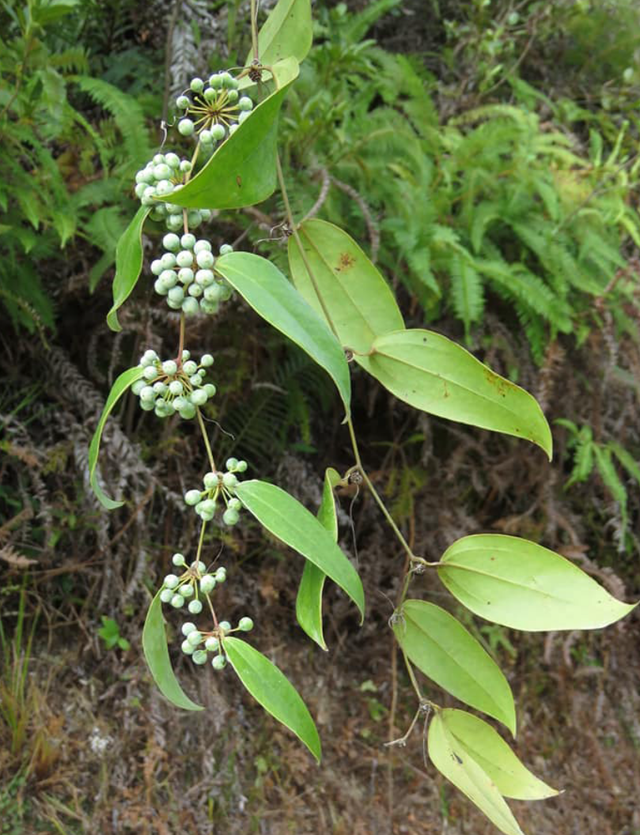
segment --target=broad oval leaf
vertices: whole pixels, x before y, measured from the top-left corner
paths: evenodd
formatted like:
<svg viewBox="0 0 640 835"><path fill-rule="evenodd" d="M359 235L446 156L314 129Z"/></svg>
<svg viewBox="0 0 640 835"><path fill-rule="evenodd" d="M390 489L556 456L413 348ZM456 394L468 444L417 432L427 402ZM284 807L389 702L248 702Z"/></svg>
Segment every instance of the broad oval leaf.
<svg viewBox="0 0 640 835"><path fill-rule="evenodd" d="M530 800L542 799L558 795L558 791L550 787L529 771L520 761L507 744L491 726L483 720L465 711L454 709L443 709L439 715L443 723L456 742L485 772L494 783L502 795L513 799Z"/></svg>
<svg viewBox="0 0 640 835"><path fill-rule="evenodd" d="M345 406L346 414L350 414L350 379L349 368L342 348L325 323L307 303L276 266L266 259L252 253L234 252L216 259L215 270L225 278L260 316L302 348L313 360L326 370L335 383Z"/></svg>
<svg viewBox="0 0 640 835"><path fill-rule="evenodd" d="M359 246L346 232L331 223L315 219L302 222L298 230L302 245L302 254L294 235L289 238L288 247L290 269L295 286L308 302L331 326L343 346L360 353L368 353L376 336L403 328L404 322L392 292L384 278ZM304 258L311 268L314 280L310 277Z"/></svg>
<svg viewBox="0 0 640 835"><path fill-rule="evenodd" d="M177 707L187 710L196 711L203 710L203 707L192 701L183 691L173 672L169 655L159 590L150 604L145 621L142 637L142 643L144 655L151 674L159 689L166 698Z"/></svg>
<svg viewBox="0 0 640 835"><path fill-rule="evenodd" d="M516 727L515 705L509 684L498 666L478 642L457 619L440 607L424 601L411 599L405 601L394 620L393 631L403 651L410 661L427 676L452 695L469 705L482 711L504 723L515 737Z"/></svg>
<svg viewBox="0 0 640 835"><path fill-rule="evenodd" d="M246 642L238 638L226 637L224 641L224 650L231 665L246 689L264 709L293 732L307 747L319 763L321 759L321 744L315 724L305 704L295 688L278 668L266 657Z"/></svg>
<svg viewBox="0 0 640 835"><path fill-rule="evenodd" d="M343 590L357 606L363 620L365 606L363 586L356 570L336 543L331 533L298 501L276 485L256 480L242 481L235 489L235 493L247 509L266 529L318 567Z"/></svg>
<svg viewBox="0 0 640 835"><path fill-rule="evenodd" d="M89 467L90 483L95 494L101 503L106 509L111 510L122 506L123 502L114 500L107 496L100 486L97 479L97 466L102 434L109 415L120 398L134 382L142 377L144 369L140 367L135 367L122 372L115 381L109 393L90 445L88 461Z"/></svg>
<svg viewBox="0 0 640 835"><path fill-rule="evenodd" d="M441 559L438 569L439 578L455 598L474 613L492 622L524 631L550 631L602 628L621 619L634 609L637 604L627 604L619 601L573 563L556 553L535 543L514 536L483 534L465 537L450 545Z"/></svg>
<svg viewBox="0 0 640 835"><path fill-rule="evenodd" d="M541 447L551 459L552 451L552 439L549 425L536 399L523 389L497 374L463 348L447 338L431 331L415 329L389 333L376 339L370 356L355 356L356 361L396 397L423 411L451 420L526 439Z"/></svg>
<svg viewBox="0 0 640 835"><path fill-rule="evenodd" d="M280 0L272 10L260 30L258 40L260 62L264 65L272 65L281 60L293 56L300 62L307 56L312 44L312 25L311 4L310 0ZM247 57L246 65L250 64L253 58L252 51Z"/></svg>
<svg viewBox="0 0 640 835"><path fill-rule="evenodd" d="M492 779L461 745L447 729L439 710L430 723L428 734L428 750L429 756L435 767L479 808L499 830L507 835L524 835L512 813Z"/></svg>
<svg viewBox="0 0 640 835"><path fill-rule="evenodd" d="M110 329L117 332L122 330L117 317L117 311L131 294L136 285L142 269L143 259L143 252L141 236L144 223L150 211L149 207L141 206L125 231L119 239L116 249L116 270L112 286L113 298L113 304L107 316L107 322Z"/></svg>
<svg viewBox="0 0 640 835"><path fill-rule="evenodd" d="M328 650L323 635L322 612L322 597L326 576L322 570L309 561L305 561L302 577L300 583L296 600L296 617L299 624L309 637L317 643L324 651ZM334 542L337 542L338 532L337 516L333 488L340 480L340 476L334 468L327 468L325 472L322 501L317 514L318 521L332 534Z"/></svg>
<svg viewBox="0 0 640 835"><path fill-rule="evenodd" d="M276 171L277 128L278 116L289 86L298 75L298 65L295 58L289 58L274 69L279 87L256 107L251 114L228 139L221 144L201 170L180 190L171 193L171 202L187 208L231 209L254 205L265 200L274 192L277 180Z"/></svg>

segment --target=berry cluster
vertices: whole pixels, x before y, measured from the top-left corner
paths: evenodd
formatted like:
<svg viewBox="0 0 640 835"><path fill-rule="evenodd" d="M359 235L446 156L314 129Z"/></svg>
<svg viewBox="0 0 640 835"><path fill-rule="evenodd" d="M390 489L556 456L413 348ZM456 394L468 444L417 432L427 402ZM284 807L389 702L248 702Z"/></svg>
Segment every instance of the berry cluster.
<svg viewBox="0 0 640 835"><path fill-rule="evenodd" d="M215 653L211 663L213 668L217 670L223 669L226 664L226 657L223 653L224 641L224 636L235 631L249 632L253 629L254 624L251 618L243 617L238 621L238 626L234 629L228 621L220 621L215 629L208 631L201 631L197 629L196 625L190 622L183 623L182 632L185 638L181 645L182 652L191 656L194 663L200 665L205 664L208 659L208 652Z"/></svg>
<svg viewBox="0 0 640 835"><path fill-rule="evenodd" d="M200 596L208 598L218 584L225 582L227 574L225 567L220 567L213 573L207 573L205 564L198 559L187 566L185 558L181 553L175 553L172 558L173 565L184 570L182 575L169 574L165 577L160 595L162 601L177 609L182 608L188 599L187 609L190 613L196 615L202 613L203 605ZM195 664L206 664L208 652L216 653L211 663L214 669L222 669L226 664L226 658L223 653L223 644L225 636L235 631L247 632L253 629L254 623L250 617L242 617L234 630L228 621L216 622L215 628L209 631L201 631L191 622L183 623L181 630L185 638L181 646L183 652L192 657Z"/></svg>
<svg viewBox="0 0 640 835"><path fill-rule="evenodd" d="M244 473L248 467L246 461L239 461L233 457L226 461L226 472L210 472L206 473L203 480L205 490L192 489L186 492L184 499L187 505L194 506L195 510L204 522L211 521L217 508L217 502L220 497L226 506L222 518L224 523L229 526L237 524L242 505L239 499L232 495L239 481L235 473Z"/></svg>
<svg viewBox="0 0 640 835"><path fill-rule="evenodd" d="M185 137L196 135L204 150L214 151L215 145L234 133L237 128L250 114L253 108L253 101L246 95L240 96L238 89L239 83L229 72L211 74L207 84L200 78L192 78L189 91L179 96L176 101L177 108L182 111L182 117L178 123L178 132Z"/></svg>
<svg viewBox="0 0 640 835"><path fill-rule="evenodd" d="M180 310L189 316L201 310L205 313L215 313L221 301L227 300L231 295L231 289L227 283L217 279L213 271L215 260L210 242L203 239L199 240L191 233L184 234L180 237L172 232L163 237L164 253L151 263L151 272L157 277L154 283L154 288L157 293L167 298L167 304L171 309ZM231 245L225 244L220 247L220 255L233 251Z"/></svg>
<svg viewBox="0 0 640 835"><path fill-rule="evenodd" d="M184 349L180 362L173 360L161 361L155 351L149 350L143 354L139 364L143 369L143 377L132 385L132 392L139 397L142 409L146 411L154 411L158 417L165 418L177 413L186 420L195 417L197 408L203 406L216 392L216 387L211 383L203 383L207 368L213 364L214 358L209 354L203 354L199 364L190 359L190 352Z"/></svg>
<svg viewBox="0 0 640 835"><path fill-rule="evenodd" d="M137 172L135 192L140 199L143 206L153 206L151 218L157 221L165 221L168 229L175 232L184 227L184 208L168 201L171 194L181 189L188 180L193 164L187 159L180 159L176 153L159 154L159 153L142 169ZM195 229L203 222L211 219L211 211L207 209L188 209L187 218L189 227Z"/></svg>

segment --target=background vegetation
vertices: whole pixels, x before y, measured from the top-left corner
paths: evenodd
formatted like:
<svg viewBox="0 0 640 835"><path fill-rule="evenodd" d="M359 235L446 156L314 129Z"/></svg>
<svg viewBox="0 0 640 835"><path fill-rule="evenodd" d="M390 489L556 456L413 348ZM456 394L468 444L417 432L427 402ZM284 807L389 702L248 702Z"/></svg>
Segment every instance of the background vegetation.
<svg viewBox="0 0 640 835"><path fill-rule="evenodd" d="M489 832L489 826L423 764L418 736L410 749L387 751L381 744L405 725L403 673L398 674L387 625L401 560L367 496L343 495L343 543L358 561L373 613L360 632L346 603L334 593L327 624L330 656L318 657L291 620L300 567L247 523L225 542L225 564L245 578L226 593L225 608L254 609L260 642L309 696L327 751L322 771L225 679L200 677L206 717L180 717L160 700L146 674L138 640L149 591L166 570L174 542L194 535L180 493L200 477L196 438L170 434L127 401L105 436L105 478L131 504L108 517L88 490L87 447L110 382L146 348L175 337L177 322L145 287L126 305L117 339L106 330L115 245L133 209L132 175L163 140L159 117L172 118L171 101L188 76L236 63L246 53L248 6L243 0L157 3L35 0L0 7L0 341L0 573L0 829L3 833L422 832ZM510 439L420 416L354 376L355 399L368 465L416 550L435 559L453 539L485 529L520 534L563 552L628 601L640 594L640 217L638 213L640 102L640 11L633 0L560 0L556 2L382 0L338 4L315 2L316 42L284 109L281 132L294 213L337 221L363 243L396 290L408 323L448 334L537 395L553 424L557 455L552 464ZM565 796L518 812L527 830L538 832L640 834L636 797L640 788L640 655L637 619L601 634L540 638L469 623L509 672L521 709L519 754ZM323 466L352 464L332 391L319 371L237 302L197 326L192 345L216 355L218 450L248 459L254 473L277 480L311 507L319 502ZM282 202L276 196L259 208L214 217L207 234L285 262Z"/></svg>

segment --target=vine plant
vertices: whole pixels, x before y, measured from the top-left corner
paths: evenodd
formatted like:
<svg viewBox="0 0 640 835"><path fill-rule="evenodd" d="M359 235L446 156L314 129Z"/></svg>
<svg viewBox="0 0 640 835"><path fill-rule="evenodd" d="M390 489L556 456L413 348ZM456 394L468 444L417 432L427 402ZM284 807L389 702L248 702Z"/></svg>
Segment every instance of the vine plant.
<svg viewBox="0 0 640 835"><path fill-rule="evenodd" d="M118 244L109 326L119 331L117 311L133 291L143 268L142 229L148 216L167 225L162 251L151 264L155 289L180 316L180 334L175 356L164 360L148 349L136 367L124 371L114 383L92 441L89 460L91 485L107 510L121 506L104 492L97 467L101 433L114 405L130 387L143 408L161 417L198 421L208 464L202 486L189 489L184 498L201 518L200 534L193 555L173 554L174 573L167 575L149 606L143 633L143 650L153 678L164 695L180 709L202 710L184 693L171 667L162 606L190 614L181 624L182 649L198 666L210 662L217 671L229 665L252 696L301 740L320 762L321 741L307 706L283 673L240 635L253 629L252 619L243 616L234 628L215 608L215 588L227 578L225 567L209 567L204 538L209 526L233 526L244 511L305 559L295 610L297 620L309 637L325 650L321 610L326 578L339 585L365 618L364 590L357 572L339 546L333 487L348 478L363 481L407 556L401 598L389 622L402 653L417 700L416 714L407 733L395 743L405 743L419 716L429 715L428 754L436 768L475 803L502 832L513 835L522 833L504 798L537 799L558 794L524 767L494 728L473 713L443 707L423 693L415 669L466 705L502 723L516 737L516 711L509 683L495 662L457 619L436 604L409 597L413 575L432 571L454 598L475 614L496 624L527 631L601 628L624 617L634 606L618 601L566 558L532 542L513 536L478 534L455 541L436 563L414 553L376 491L361 460L351 412L350 363L355 363L403 402L432 414L525 439L552 453L551 429L533 396L491 370L458 345L433 331L406 328L390 288L357 243L342 229L316 218L297 223L291 211L276 145L278 115L283 99L310 47L312 30L310 0L279 0L258 34L253 0L252 7L252 49L245 68L194 79L177 101L179 134L195 143L189 160L173 152L158 153L136 176L136 192L142 205ZM333 468L325 472L322 502L317 517L280 487L244 476L248 464L233 458L217 464L202 415L217 389L207 377L215 359L209 354L193 360L185 344L190 317L213 315L234 290L263 318L293 341L330 375L341 397L355 464L342 478ZM192 233L215 210L253 206L269 197L279 185L287 214L290 281L267 259L223 245L215 256L209 241Z"/></svg>

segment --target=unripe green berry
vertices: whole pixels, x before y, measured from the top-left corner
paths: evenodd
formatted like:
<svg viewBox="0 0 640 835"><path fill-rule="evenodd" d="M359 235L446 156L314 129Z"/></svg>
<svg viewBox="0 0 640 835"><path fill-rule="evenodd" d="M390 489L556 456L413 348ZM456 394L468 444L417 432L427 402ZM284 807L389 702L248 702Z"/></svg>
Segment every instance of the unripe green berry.
<svg viewBox="0 0 640 835"><path fill-rule="evenodd" d="M209 84L212 88L216 89L220 89L223 85L223 81L220 73L217 73L210 76L209 80Z"/></svg>
<svg viewBox="0 0 640 835"><path fill-rule="evenodd" d="M209 241L202 239L196 241L193 248L195 253L197 254L203 251L207 251L211 252L212 248L211 244Z"/></svg>
<svg viewBox="0 0 640 835"><path fill-rule="evenodd" d="M225 655L218 655L213 658L211 662L212 666L215 670L222 670L226 665L227 661Z"/></svg>
<svg viewBox="0 0 640 835"><path fill-rule="evenodd" d="M136 195L138 198L142 198L146 189L147 185L147 184L143 182L136 184L134 191Z"/></svg>
<svg viewBox="0 0 640 835"><path fill-rule="evenodd" d="M186 637L193 632L197 630L197 628L195 624L191 622L186 622L182 625L181 630L182 634Z"/></svg>
<svg viewBox="0 0 640 835"><path fill-rule="evenodd" d="M141 390L140 395L141 400L146 401L154 401L156 397L156 394L152 386L146 386Z"/></svg>
<svg viewBox="0 0 640 835"><path fill-rule="evenodd" d="M188 405L189 401L185 397L179 396L174 399L173 404L176 409L179 410L183 408Z"/></svg>
<svg viewBox="0 0 640 835"><path fill-rule="evenodd" d="M205 354L201 356L200 365L206 367L210 367L214 362L214 357L210 354Z"/></svg>
<svg viewBox="0 0 640 835"><path fill-rule="evenodd" d="M193 92L197 93L201 93L204 87L204 83L202 79L198 77L196 77L191 80L190 84L190 88Z"/></svg>
<svg viewBox="0 0 640 835"><path fill-rule="evenodd" d="M182 267L178 272L178 278L184 286L188 286L193 282L194 278L194 273L192 269L188 267Z"/></svg>
<svg viewBox="0 0 640 835"><path fill-rule="evenodd" d="M140 401L140 407L145 411L150 411L154 410L155 406L155 403L151 401Z"/></svg>
<svg viewBox="0 0 640 835"><path fill-rule="evenodd" d="M182 595L186 599L193 597L195 592L192 583L185 583L178 589L178 593Z"/></svg>
<svg viewBox="0 0 640 835"><path fill-rule="evenodd" d="M194 662L199 665L205 664L208 658L206 650L198 650L193 653L192 658Z"/></svg>
<svg viewBox="0 0 640 835"><path fill-rule="evenodd" d="M184 604L185 600L183 596L179 594L174 594L170 601L170 605L175 608L181 608Z"/></svg>
<svg viewBox="0 0 640 835"><path fill-rule="evenodd" d="M171 152L165 155L165 162L173 169L178 169L180 164L180 159L177 154Z"/></svg>
<svg viewBox="0 0 640 835"><path fill-rule="evenodd" d="M230 136L234 134L240 125L236 123L229 125L229 134Z"/></svg>
<svg viewBox="0 0 640 835"><path fill-rule="evenodd" d="M239 94L237 90L233 89L229 89L227 95L227 99L229 103L233 104L237 102L239 97Z"/></svg>
<svg viewBox="0 0 640 835"><path fill-rule="evenodd" d="M189 98L184 95L180 95L176 100L176 106L180 109L186 110L190 106L191 102Z"/></svg>
<svg viewBox="0 0 640 835"><path fill-rule="evenodd" d="M206 403L208 398L207 394L204 390L200 389L191 393L190 398L191 402L196 406L202 406Z"/></svg>
<svg viewBox="0 0 640 835"><path fill-rule="evenodd" d="M139 379L134 382L131 388L134 395L138 396L143 388L146 386L147 381L143 379Z"/></svg>
<svg viewBox="0 0 640 835"><path fill-rule="evenodd" d="M190 351L186 349L183 349L181 357L183 362L186 362L190 360L191 356Z"/></svg>
<svg viewBox="0 0 640 835"><path fill-rule="evenodd" d="M224 634L228 634L232 629L232 628L231 624L227 621L220 621L218 625L220 631L224 633Z"/></svg>
<svg viewBox="0 0 640 835"><path fill-rule="evenodd" d="M169 589L175 589L179 583L179 579L176 575L172 574L167 574L164 579L164 586Z"/></svg>
<svg viewBox="0 0 640 835"><path fill-rule="evenodd" d="M175 361L171 360L167 360L162 363L162 370L164 374L168 376L174 376L177 372L177 365ZM181 290L181 288L175 288L173 289Z"/></svg>
<svg viewBox="0 0 640 835"><path fill-rule="evenodd" d="M177 285L172 288L168 291L168 299L178 305L181 305L184 298L184 289L181 285Z"/></svg>
<svg viewBox="0 0 640 835"><path fill-rule="evenodd" d="M183 370L186 375L190 376L196 373L197 369L197 364L192 360L188 359L187 361L183 361Z"/></svg>
<svg viewBox="0 0 640 835"><path fill-rule="evenodd" d="M196 239L194 235L190 233L185 233L180 240L181 245L184 250L191 250L195 247Z"/></svg>
<svg viewBox="0 0 640 835"><path fill-rule="evenodd" d="M218 484L218 477L217 473L211 472L207 472L203 479L204 486L209 490L214 489Z"/></svg>
<svg viewBox="0 0 640 835"><path fill-rule="evenodd" d="M231 245L227 244L223 244L220 248L219 253L220 251L220 255L225 255L230 253L233 252L233 248Z"/></svg>
<svg viewBox="0 0 640 835"><path fill-rule="evenodd" d="M158 278L154 283L154 291L160 295L163 296L167 295L169 288L162 280Z"/></svg>
<svg viewBox="0 0 640 835"><path fill-rule="evenodd" d="M242 508L242 504L239 499L234 497L229 500L228 504L228 508L235 511L240 511Z"/></svg>
<svg viewBox="0 0 640 835"><path fill-rule="evenodd" d="M179 252L176 257L176 261L179 267L190 267L193 263L194 257L192 252L186 249Z"/></svg>
<svg viewBox="0 0 640 835"><path fill-rule="evenodd" d="M202 220L202 216L199 210L190 210L187 215L188 225L193 229L197 228L201 224Z"/></svg>
<svg viewBox="0 0 640 835"><path fill-rule="evenodd" d="M232 87L234 79L229 72L220 73L221 82L221 86L228 89Z"/></svg>
<svg viewBox="0 0 640 835"><path fill-rule="evenodd" d="M176 234L172 233L168 233L162 238L162 243L166 250L174 252L180 249L180 239Z"/></svg>
<svg viewBox="0 0 640 835"><path fill-rule="evenodd" d="M198 599L194 599L188 604L188 608L189 612L193 614L198 614L202 612L203 606L202 602Z"/></svg>
<svg viewBox="0 0 640 835"><path fill-rule="evenodd" d="M171 175L171 168L165 163L154 166L153 172L154 176L157 181L167 180Z"/></svg>
<svg viewBox="0 0 640 835"><path fill-rule="evenodd" d="M144 369L143 376L144 380L149 382L156 379L158 375L157 369L153 366L149 366Z"/></svg>
<svg viewBox="0 0 640 835"><path fill-rule="evenodd" d="M164 269L161 259L155 259L151 264L150 270L154 275L159 276Z"/></svg>
<svg viewBox="0 0 640 835"><path fill-rule="evenodd" d="M185 566L185 557L181 553L177 553L172 556L172 564L177 567Z"/></svg>
<svg viewBox="0 0 640 835"><path fill-rule="evenodd" d="M206 101L210 104L214 102L217 98L217 94L216 90L210 87L206 87L204 90L203 95Z"/></svg>
<svg viewBox="0 0 640 835"><path fill-rule="evenodd" d="M237 511L232 509L227 509L223 515L223 521L226 525L230 526L234 526L239 520L239 515Z"/></svg>
<svg viewBox="0 0 640 835"><path fill-rule="evenodd" d="M187 491L184 497L185 503L188 505L193 506L200 502L201 497L202 493L198 490L195 489Z"/></svg>
<svg viewBox="0 0 640 835"><path fill-rule="evenodd" d="M166 224L169 229L175 232L182 228L183 222L181 215L170 215L166 220Z"/></svg>
<svg viewBox="0 0 640 835"><path fill-rule="evenodd" d="M186 137L193 135L194 131L194 122L190 119L186 118L178 121L178 130L180 134Z"/></svg>
<svg viewBox="0 0 640 835"><path fill-rule="evenodd" d="M220 646L220 642L219 639L213 636L211 636L205 640L205 648L210 652L214 652L218 650Z"/></svg>
<svg viewBox="0 0 640 835"><path fill-rule="evenodd" d="M202 641L202 635L197 629L190 632L187 636L187 640L191 646L198 646Z"/></svg>
<svg viewBox="0 0 640 835"><path fill-rule="evenodd" d="M254 626L254 623L250 617L244 617L239 620L238 627L241 631L248 632L252 630Z"/></svg>
<svg viewBox="0 0 640 835"><path fill-rule="evenodd" d="M200 209L200 214L202 222L206 222L210 220L212 216L212 211L209 209Z"/></svg>
<svg viewBox="0 0 640 835"><path fill-rule="evenodd" d="M217 583L222 583L226 581L227 575L226 569L223 566L217 569L214 575Z"/></svg>
<svg viewBox="0 0 640 835"><path fill-rule="evenodd" d="M216 124L211 127L211 133L213 137L216 141L220 141L225 138L226 132L224 126L220 124Z"/></svg>
<svg viewBox="0 0 640 835"><path fill-rule="evenodd" d="M200 141L205 145L212 145L214 141L211 133L208 129L203 129L199 135Z"/></svg>
<svg viewBox="0 0 640 835"><path fill-rule="evenodd" d="M193 561L191 564L191 569L198 572L203 573L206 571L206 566L204 562L200 561Z"/></svg>
<svg viewBox="0 0 640 835"><path fill-rule="evenodd" d="M236 476L232 473L225 473L222 480L224 485L227 489L232 490L237 486L238 480Z"/></svg>
<svg viewBox="0 0 640 835"><path fill-rule="evenodd" d="M237 472L242 473L246 472L248 466L246 461L242 460L240 461L239 461L236 468Z"/></svg>
<svg viewBox="0 0 640 835"><path fill-rule="evenodd" d="M153 389L157 396L163 396L167 393L168 389L167 385L161 381L158 381L153 384Z"/></svg>
<svg viewBox="0 0 640 835"><path fill-rule="evenodd" d="M213 266L214 262L214 257L211 251L203 250L198 252L196 256L196 261L199 267L205 269L209 269Z"/></svg>
<svg viewBox="0 0 640 835"><path fill-rule="evenodd" d="M181 643L181 648L182 652L188 655L191 655L195 652L194 647L189 644L187 640L186 640Z"/></svg>
<svg viewBox="0 0 640 835"><path fill-rule="evenodd" d="M173 596L173 591L170 589L163 589L160 593L160 600L164 603L169 603Z"/></svg>
<svg viewBox="0 0 640 835"><path fill-rule="evenodd" d="M188 173L192 168L192 163L188 160L181 160L179 168L180 172L184 173Z"/></svg>
<svg viewBox="0 0 640 835"><path fill-rule="evenodd" d="M251 111L253 107L253 103L250 97L244 96L239 99L238 103L238 107L240 111Z"/></svg>
<svg viewBox="0 0 640 835"><path fill-rule="evenodd" d="M179 395L183 394L184 388L182 383L178 380L173 380L169 385L169 392L175 396L179 396Z"/></svg>
<svg viewBox="0 0 640 835"><path fill-rule="evenodd" d="M200 589L201 593L208 595L214 590L216 583L215 577L212 575L206 574L208 575L204 575L200 581Z"/></svg>
<svg viewBox="0 0 640 835"><path fill-rule="evenodd" d="M209 270L198 270L195 275L195 280L198 285L204 288L206 288L213 284L215 279L213 271Z"/></svg>
<svg viewBox="0 0 640 835"><path fill-rule="evenodd" d="M189 420L195 417L196 413L196 408L189 403L181 409L179 411L180 417L186 420Z"/></svg>
<svg viewBox="0 0 640 835"><path fill-rule="evenodd" d="M208 398L212 398L216 393L217 390L215 385L211 383L206 383L203 388L206 393Z"/></svg>
<svg viewBox="0 0 640 835"><path fill-rule="evenodd" d="M243 123L251 114L250 111L241 111L238 116L238 123L239 125Z"/></svg>
<svg viewBox="0 0 640 835"><path fill-rule="evenodd" d="M227 459L225 466L227 471L234 471L237 467L238 463L238 459L234 457L230 457L232 458Z"/></svg>
<svg viewBox="0 0 640 835"><path fill-rule="evenodd" d="M191 316L197 314L199 311L199 304L196 298L193 298L193 296L188 296L190 297L184 299L181 306L182 311L187 315Z"/></svg>

